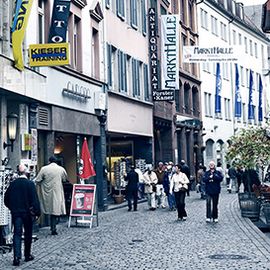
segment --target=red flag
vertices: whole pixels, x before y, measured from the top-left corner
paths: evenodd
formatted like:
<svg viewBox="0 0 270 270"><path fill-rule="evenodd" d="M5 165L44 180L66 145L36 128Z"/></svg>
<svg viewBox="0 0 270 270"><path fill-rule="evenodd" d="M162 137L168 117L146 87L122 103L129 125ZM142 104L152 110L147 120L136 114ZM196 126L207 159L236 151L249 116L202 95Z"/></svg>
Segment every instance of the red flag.
<svg viewBox="0 0 270 270"><path fill-rule="evenodd" d="M86 138L85 138L83 143L81 157L82 166L83 166L82 170L80 173L80 177L84 179L86 179L92 176L94 176L96 175L93 164L91 160L90 154Z"/></svg>

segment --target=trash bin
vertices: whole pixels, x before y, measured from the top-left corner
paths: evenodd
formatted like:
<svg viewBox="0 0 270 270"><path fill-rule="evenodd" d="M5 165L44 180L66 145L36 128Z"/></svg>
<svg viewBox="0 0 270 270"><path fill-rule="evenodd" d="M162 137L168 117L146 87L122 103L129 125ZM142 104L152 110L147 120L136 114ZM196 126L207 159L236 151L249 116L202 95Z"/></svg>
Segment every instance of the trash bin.
<svg viewBox="0 0 270 270"><path fill-rule="evenodd" d="M246 217L251 219L253 221L257 221L259 220L261 204L254 193L239 193L238 196L241 213L242 217Z"/></svg>

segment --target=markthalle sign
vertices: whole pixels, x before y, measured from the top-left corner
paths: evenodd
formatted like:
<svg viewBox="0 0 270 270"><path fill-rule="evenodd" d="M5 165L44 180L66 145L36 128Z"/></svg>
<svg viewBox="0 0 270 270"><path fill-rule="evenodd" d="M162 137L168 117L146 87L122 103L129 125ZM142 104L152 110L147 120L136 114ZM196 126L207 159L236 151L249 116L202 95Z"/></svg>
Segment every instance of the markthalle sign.
<svg viewBox="0 0 270 270"><path fill-rule="evenodd" d="M173 101L175 94L175 89L179 89L179 44L179 21L178 16L174 15L167 15L161 16L161 61L161 90L160 88L158 68L159 63L158 62L157 35L157 20L156 11L154 8L150 8L148 12L149 38L150 71L151 77L151 86L153 101Z"/></svg>

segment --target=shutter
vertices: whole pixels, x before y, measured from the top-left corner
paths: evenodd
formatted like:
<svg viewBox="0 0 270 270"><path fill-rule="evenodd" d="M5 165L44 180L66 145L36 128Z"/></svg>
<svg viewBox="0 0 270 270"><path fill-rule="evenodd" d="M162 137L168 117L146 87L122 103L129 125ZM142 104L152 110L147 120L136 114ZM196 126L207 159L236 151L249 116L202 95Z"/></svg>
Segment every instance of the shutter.
<svg viewBox="0 0 270 270"><path fill-rule="evenodd" d="M122 63L121 62L121 51L119 50L117 50L118 64L117 62L118 66L117 64L118 68L118 88L121 92L122 89L121 78L121 69L122 71L121 67Z"/></svg>
<svg viewBox="0 0 270 270"><path fill-rule="evenodd" d="M125 54L124 53L122 58L123 60L123 89L126 93L127 91L127 55Z"/></svg>
<svg viewBox="0 0 270 270"><path fill-rule="evenodd" d="M133 97L137 96L136 95L136 63L135 59L132 59L132 85Z"/></svg>
<svg viewBox="0 0 270 270"><path fill-rule="evenodd" d="M107 62L108 60L107 67L107 73L108 71L107 78L107 82L109 87L112 87L112 46L109 44L107 44Z"/></svg>
<svg viewBox="0 0 270 270"><path fill-rule="evenodd" d="M145 36L146 34L146 15L145 4L145 0L141 0L142 14L142 31Z"/></svg>
<svg viewBox="0 0 270 270"><path fill-rule="evenodd" d="M50 125L49 124L49 120L48 109L46 108L39 107L38 110L38 121L39 125L46 126Z"/></svg>
<svg viewBox="0 0 270 270"><path fill-rule="evenodd" d="M137 77L136 79L137 91L137 95L139 98L140 94L140 63L137 59L136 64L136 72Z"/></svg>

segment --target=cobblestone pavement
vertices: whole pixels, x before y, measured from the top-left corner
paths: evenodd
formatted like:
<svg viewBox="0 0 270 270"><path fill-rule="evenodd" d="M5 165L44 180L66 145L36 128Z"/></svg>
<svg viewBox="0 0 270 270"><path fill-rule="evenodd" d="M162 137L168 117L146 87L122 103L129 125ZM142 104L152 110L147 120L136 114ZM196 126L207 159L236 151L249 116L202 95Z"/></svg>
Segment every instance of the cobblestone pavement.
<svg viewBox="0 0 270 270"><path fill-rule="evenodd" d="M254 226L250 220L241 218L236 194L222 194L219 206L220 211L219 224L205 223L205 201L199 199L199 195L192 191L191 196L186 198L186 205L188 216L187 221L176 221L176 212L170 212L166 209L158 209L154 211L147 211L147 203L139 204L137 212L128 212L127 207L99 214L99 227L89 228L75 227L67 228L67 223L58 224L59 236L50 236L48 227L40 229L38 235L40 239L33 244L33 253L36 259L31 262L24 262L16 269L51 269L85 269L98 270L147 269L155 270L168 269L175 270L182 269L187 270L236 269L245 269L256 270L270 269L270 240ZM0 269L12 269L12 253L0 255Z"/></svg>

